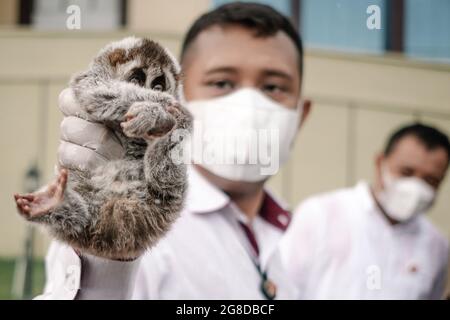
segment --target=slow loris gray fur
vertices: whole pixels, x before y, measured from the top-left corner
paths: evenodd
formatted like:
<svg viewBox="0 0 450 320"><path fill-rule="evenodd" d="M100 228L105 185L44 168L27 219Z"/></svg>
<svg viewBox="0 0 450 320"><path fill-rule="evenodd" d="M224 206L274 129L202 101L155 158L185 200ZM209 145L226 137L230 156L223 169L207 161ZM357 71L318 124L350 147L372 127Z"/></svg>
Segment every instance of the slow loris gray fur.
<svg viewBox="0 0 450 320"><path fill-rule="evenodd" d="M191 130L192 122L190 114L179 103L180 85L180 67L171 54L158 44L150 40L131 37L111 44L104 48L93 61L88 70L77 75L72 79L70 85L81 108L86 112L88 120L104 124L113 130L124 146L125 152L123 159L110 161L91 172L70 169L67 185L62 203L47 215L34 220L46 224L53 236L84 252L105 257L135 257L156 243L167 231L179 214L182 207L187 185L185 164L174 164L171 158L171 151L182 143L180 138L172 141L171 134L176 129ZM120 124L129 119L126 126L122 128Z"/></svg>

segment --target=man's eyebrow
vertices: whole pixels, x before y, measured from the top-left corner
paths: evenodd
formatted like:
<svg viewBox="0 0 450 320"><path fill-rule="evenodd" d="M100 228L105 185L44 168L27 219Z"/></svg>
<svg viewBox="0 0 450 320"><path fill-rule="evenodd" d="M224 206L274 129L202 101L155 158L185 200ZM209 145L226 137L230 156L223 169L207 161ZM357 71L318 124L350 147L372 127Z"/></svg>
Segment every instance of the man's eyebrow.
<svg viewBox="0 0 450 320"><path fill-rule="evenodd" d="M271 69L267 69L263 71L263 74L266 76L274 76L283 78L287 80L292 81L293 80L293 76L290 74L286 72L279 70Z"/></svg>
<svg viewBox="0 0 450 320"><path fill-rule="evenodd" d="M278 69L265 69L261 71L264 76L271 76L283 78L287 80L292 81L293 80L293 76L289 73ZM222 67L215 67L210 69L206 71L206 75L223 72L221 73L236 73L238 72L237 68L229 66L224 66Z"/></svg>
<svg viewBox="0 0 450 320"><path fill-rule="evenodd" d="M210 74L222 72L227 73L235 73L237 72L236 68L232 67L217 67L210 69L206 71L207 76L209 74Z"/></svg>

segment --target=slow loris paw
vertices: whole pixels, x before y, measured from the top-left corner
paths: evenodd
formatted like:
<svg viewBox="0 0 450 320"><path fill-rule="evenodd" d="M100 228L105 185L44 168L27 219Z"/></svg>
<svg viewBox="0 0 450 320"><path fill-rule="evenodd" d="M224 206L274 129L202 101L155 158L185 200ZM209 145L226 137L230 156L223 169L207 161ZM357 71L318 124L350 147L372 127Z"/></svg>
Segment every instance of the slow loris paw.
<svg viewBox="0 0 450 320"><path fill-rule="evenodd" d="M192 116L188 110L179 104L177 103L172 105L167 108L167 111L173 115L176 121L176 128L183 129L190 131L191 131L192 127Z"/></svg>
<svg viewBox="0 0 450 320"><path fill-rule="evenodd" d="M63 197L67 181L67 171L62 169L54 182L50 183L44 191L39 191L34 193L23 195L14 194L14 196L17 208L20 214L26 219L31 221L46 215L63 201Z"/></svg>
<svg viewBox="0 0 450 320"><path fill-rule="evenodd" d="M162 136L169 132L177 122L174 117L163 105L149 102L135 102L130 108L125 116L127 121L122 122L121 126L125 134L126 135L131 138L142 138L146 140Z"/></svg>

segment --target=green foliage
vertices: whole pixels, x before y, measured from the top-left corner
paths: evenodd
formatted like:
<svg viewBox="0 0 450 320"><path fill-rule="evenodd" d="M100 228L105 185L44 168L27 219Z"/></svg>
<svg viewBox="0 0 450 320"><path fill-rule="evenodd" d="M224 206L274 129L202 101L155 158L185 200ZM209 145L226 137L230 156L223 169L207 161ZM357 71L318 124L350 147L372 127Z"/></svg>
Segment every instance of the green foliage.
<svg viewBox="0 0 450 320"><path fill-rule="evenodd" d="M0 300L10 299L14 299L11 292L14 274L15 260L11 259L0 259ZM33 270L33 296L36 296L42 292L45 280L45 275L44 262L41 260L35 260Z"/></svg>

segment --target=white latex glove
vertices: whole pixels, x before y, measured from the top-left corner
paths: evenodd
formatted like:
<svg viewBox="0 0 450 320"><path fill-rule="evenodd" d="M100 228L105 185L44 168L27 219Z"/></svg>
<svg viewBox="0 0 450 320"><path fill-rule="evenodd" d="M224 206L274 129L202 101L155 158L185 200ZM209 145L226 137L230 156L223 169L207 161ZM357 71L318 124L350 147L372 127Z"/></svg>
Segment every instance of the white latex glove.
<svg viewBox="0 0 450 320"><path fill-rule="evenodd" d="M124 154L124 150L119 140L113 132L102 124L95 123L84 120L83 112L75 99L71 88L66 88L61 93L59 97L59 108L65 117L61 123L60 134L60 144L58 150L58 164L60 167L84 170L91 170L104 163L109 160L120 159Z"/></svg>

